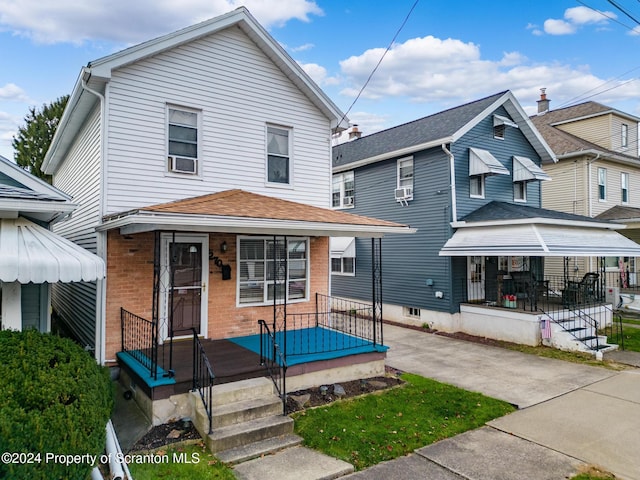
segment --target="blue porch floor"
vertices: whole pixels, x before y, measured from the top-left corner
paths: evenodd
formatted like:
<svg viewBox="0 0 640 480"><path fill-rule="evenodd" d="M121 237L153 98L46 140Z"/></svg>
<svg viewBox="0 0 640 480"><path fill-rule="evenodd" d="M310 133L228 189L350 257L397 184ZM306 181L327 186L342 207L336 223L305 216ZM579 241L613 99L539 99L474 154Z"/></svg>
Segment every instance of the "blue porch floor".
<svg viewBox="0 0 640 480"><path fill-rule="evenodd" d="M369 341L331 329L320 327L299 329L286 332L286 343L283 332L276 334L276 341L282 349L286 345L288 367L317 361L328 360L366 353L386 352L388 347L380 344L374 345ZM200 339L212 367L217 380L221 383L265 375L265 369L260 364L260 335L252 335L222 340ZM173 362L174 378L167 375L168 364L164 365L168 356L167 350L169 343L159 346L158 360L159 362L157 380L151 377L148 367L151 362L142 352L136 351L132 355L126 352L119 352L117 356L120 363L131 370L151 389L164 386L191 382L192 378L193 349L191 341L176 341L173 345ZM272 352L267 352L270 359Z"/></svg>
<svg viewBox="0 0 640 480"><path fill-rule="evenodd" d="M313 327L302 329L286 331L286 339L282 332L276 333L276 342L281 349L286 348L287 365L289 366L323 360L327 360L364 353L379 352L386 352L388 347L380 344L374 345L369 341L331 329L320 327ZM260 354L260 335L255 335L233 338L229 340L255 353Z"/></svg>

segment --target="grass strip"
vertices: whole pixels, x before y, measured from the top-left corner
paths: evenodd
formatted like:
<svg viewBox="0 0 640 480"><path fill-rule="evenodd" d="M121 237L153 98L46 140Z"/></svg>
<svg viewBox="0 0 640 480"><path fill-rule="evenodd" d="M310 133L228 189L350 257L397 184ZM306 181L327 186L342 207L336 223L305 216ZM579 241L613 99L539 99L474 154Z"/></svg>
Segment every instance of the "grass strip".
<svg viewBox="0 0 640 480"><path fill-rule="evenodd" d="M508 403L412 374L405 374L401 377L408 382L403 386L378 393L336 402L331 405L294 413L296 433L304 438L305 445L353 464L356 470L367 468L380 462L406 455L415 449L484 425L488 421L514 411L514 407Z"/></svg>
<svg viewBox="0 0 640 480"><path fill-rule="evenodd" d="M216 459L208 450L202 441L194 444L174 444L156 449L149 452L136 452L129 454L131 461L128 466L132 475L135 480L178 479L221 480L234 480L235 477L231 469Z"/></svg>

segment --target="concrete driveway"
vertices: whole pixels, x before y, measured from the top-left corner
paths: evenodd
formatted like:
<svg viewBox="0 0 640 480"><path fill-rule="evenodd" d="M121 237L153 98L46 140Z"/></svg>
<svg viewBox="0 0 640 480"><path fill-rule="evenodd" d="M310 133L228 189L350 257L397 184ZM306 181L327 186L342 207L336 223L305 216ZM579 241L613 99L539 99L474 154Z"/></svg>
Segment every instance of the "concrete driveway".
<svg viewBox="0 0 640 480"><path fill-rule="evenodd" d="M593 367L556 360L450 338L390 325L384 325L384 343L390 347L387 353L387 365L402 370L454 385L467 390L480 392L491 397L506 401L522 409L531 406L616 375L616 372L597 367Z"/></svg>
<svg viewBox="0 0 640 480"><path fill-rule="evenodd" d="M449 478L450 472L468 479L541 479L564 478L583 465L598 465L626 480L640 480L640 369L618 372L525 354L393 326L385 325L384 343L391 346L386 358L389 366L507 401L518 406L520 410L491 422L483 428L457 436L417 450L415 454L363 472L369 478L384 478L370 475L384 470L400 472L406 462L415 471L437 469L442 475L429 478Z"/></svg>

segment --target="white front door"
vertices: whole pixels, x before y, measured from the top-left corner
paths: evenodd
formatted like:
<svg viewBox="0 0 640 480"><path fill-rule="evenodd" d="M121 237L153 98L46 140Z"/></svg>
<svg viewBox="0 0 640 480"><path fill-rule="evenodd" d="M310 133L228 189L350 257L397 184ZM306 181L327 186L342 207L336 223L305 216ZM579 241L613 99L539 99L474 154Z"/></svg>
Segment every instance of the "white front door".
<svg viewBox="0 0 640 480"><path fill-rule="evenodd" d="M484 281L485 271L484 256L472 256L468 258L467 291L468 293L468 301L483 300L485 299L485 285Z"/></svg>
<svg viewBox="0 0 640 480"><path fill-rule="evenodd" d="M173 337L180 337L192 335L194 330L201 336L207 337L207 302L208 256L208 235L186 234L176 234L174 244L174 236L170 234L162 234L161 265L161 318L160 339L164 340L171 336L171 327L173 327Z"/></svg>

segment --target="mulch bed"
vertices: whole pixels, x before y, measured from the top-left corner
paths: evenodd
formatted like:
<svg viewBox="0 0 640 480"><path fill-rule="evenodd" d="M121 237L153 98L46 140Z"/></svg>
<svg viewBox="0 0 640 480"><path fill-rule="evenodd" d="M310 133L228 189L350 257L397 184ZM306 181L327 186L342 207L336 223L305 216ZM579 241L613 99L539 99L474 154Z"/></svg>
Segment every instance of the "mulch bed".
<svg viewBox="0 0 640 480"><path fill-rule="evenodd" d="M156 448L174 443L190 440L200 440L201 436L191 422L184 422L181 420L156 426L149 431L131 447L131 452L156 449Z"/></svg>

